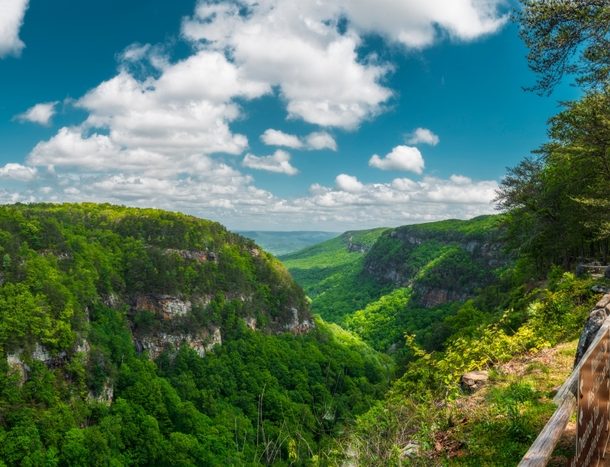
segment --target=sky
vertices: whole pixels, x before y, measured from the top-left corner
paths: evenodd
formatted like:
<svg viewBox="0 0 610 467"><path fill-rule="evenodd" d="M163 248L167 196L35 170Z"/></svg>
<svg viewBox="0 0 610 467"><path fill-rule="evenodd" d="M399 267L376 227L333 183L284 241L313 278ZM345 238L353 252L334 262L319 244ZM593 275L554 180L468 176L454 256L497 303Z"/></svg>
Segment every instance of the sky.
<svg viewBox="0 0 610 467"><path fill-rule="evenodd" d="M0 0L0 203L100 201L180 211L221 222L233 230L347 230L418 223L449 218L468 218L494 212L494 193L506 171L546 141L546 121L560 109L558 102L578 97L576 89L564 84L547 98L523 90L537 79L527 67L527 52L510 17L510 0L180 0L107 0L103 3L68 0Z"/></svg>

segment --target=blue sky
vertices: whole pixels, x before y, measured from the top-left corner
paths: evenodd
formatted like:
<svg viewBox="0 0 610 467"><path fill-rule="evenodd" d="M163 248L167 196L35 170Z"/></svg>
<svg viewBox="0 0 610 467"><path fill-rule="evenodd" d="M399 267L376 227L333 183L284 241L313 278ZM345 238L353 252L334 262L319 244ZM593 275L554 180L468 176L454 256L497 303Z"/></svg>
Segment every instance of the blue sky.
<svg viewBox="0 0 610 467"><path fill-rule="evenodd" d="M558 110L557 101L576 98L576 89L563 85L549 99L522 90L534 82L516 26L506 16L510 5L502 0L329 0L321 4L313 0L271 0L232 2L140 0L93 2L9 0L0 24L0 202L33 201L104 201L177 210L220 221L231 228L279 230L341 230L403 224L446 218L465 218L493 211L493 193L506 170L546 140L546 120Z"/></svg>

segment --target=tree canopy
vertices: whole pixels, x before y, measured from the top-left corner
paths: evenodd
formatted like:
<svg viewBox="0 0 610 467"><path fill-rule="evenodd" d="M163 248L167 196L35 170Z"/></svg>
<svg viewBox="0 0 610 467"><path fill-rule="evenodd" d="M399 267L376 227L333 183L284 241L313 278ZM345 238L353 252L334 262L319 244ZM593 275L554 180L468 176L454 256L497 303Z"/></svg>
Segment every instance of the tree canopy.
<svg viewBox="0 0 610 467"><path fill-rule="evenodd" d="M574 75L578 84L590 89L603 89L607 87L610 76L610 3L606 0L521 0L522 8L516 15L521 25L521 36L529 49L528 58L531 69L539 75L538 83L532 88L542 94L549 94L565 75Z"/></svg>

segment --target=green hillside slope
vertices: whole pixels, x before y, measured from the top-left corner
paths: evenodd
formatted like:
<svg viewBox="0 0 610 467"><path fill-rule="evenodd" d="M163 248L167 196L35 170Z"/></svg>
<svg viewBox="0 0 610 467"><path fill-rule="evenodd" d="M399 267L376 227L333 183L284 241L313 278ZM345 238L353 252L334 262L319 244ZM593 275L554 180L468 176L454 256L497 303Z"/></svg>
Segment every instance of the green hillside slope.
<svg viewBox="0 0 610 467"><path fill-rule="evenodd" d="M312 300L312 311L321 315L324 319L340 323L342 318L376 298L380 297L387 288L380 287L378 283L363 274L363 262L367 252L386 229L377 229L346 232L338 237L289 255L280 256L280 260L284 263L297 283L302 286L305 292Z"/></svg>
<svg viewBox="0 0 610 467"><path fill-rule="evenodd" d="M386 351L402 347L404 333L414 334L418 343L428 350L440 349L453 330L452 317L463 302L479 294L482 290L497 284L501 273L510 261L502 246L501 218L497 216L483 216L468 220L450 220L395 228L345 233L337 238L280 258L311 299L313 311L326 319L339 322L359 335L378 350Z"/></svg>
<svg viewBox="0 0 610 467"><path fill-rule="evenodd" d="M229 232L219 224L175 213L90 204L0 206L0 465L244 465L304 463L324 455L345 426L383 395L392 368L389 361L348 332L312 319L303 293L282 265L250 240Z"/></svg>

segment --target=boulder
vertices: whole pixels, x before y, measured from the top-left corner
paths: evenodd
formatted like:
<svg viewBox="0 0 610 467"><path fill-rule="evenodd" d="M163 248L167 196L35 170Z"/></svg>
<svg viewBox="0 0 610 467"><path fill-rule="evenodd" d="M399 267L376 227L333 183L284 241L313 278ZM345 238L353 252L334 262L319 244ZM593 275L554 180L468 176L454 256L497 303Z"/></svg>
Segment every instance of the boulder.
<svg viewBox="0 0 610 467"><path fill-rule="evenodd" d="M474 392L482 387L489 380L489 376L487 371L472 371L465 374L461 377L461 385L463 390L467 392Z"/></svg>
<svg viewBox="0 0 610 467"><path fill-rule="evenodd" d="M599 329L608 315L608 311L604 308L595 308L590 314L586 322L578 343L574 365L576 365L584 355Z"/></svg>
<svg viewBox="0 0 610 467"><path fill-rule="evenodd" d="M596 303L595 307L596 309L601 308L606 308L610 303L610 294L606 294Z"/></svg>

